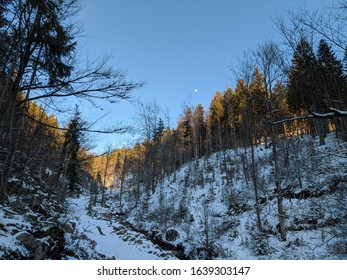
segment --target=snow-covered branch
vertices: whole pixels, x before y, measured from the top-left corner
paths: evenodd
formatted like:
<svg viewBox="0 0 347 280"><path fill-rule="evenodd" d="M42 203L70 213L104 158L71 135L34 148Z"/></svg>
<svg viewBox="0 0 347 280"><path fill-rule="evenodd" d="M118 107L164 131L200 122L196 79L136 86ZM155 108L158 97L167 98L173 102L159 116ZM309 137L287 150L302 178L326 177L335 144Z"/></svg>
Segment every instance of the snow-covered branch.
<svg viewBox="0 0 347 280"><path fill-rule="evenodd" d="M339 110L335 108L329 108L330 112L325 113L311 112L311 114L302 116L298 116L290 118L284 119L277 121L273 122L269 122L271 126L272 125L283 124L283 123L290 122L298 120L310 119L319 118L323 118L342 117L347 117L347 111L341 110Z"/></svg>

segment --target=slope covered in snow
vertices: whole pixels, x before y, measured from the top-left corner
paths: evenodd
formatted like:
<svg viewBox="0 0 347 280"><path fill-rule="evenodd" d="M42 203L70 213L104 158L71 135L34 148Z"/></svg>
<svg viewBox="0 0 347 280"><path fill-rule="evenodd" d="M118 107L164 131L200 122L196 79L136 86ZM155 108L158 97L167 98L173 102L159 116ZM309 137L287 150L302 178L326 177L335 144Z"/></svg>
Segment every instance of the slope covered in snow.
<svg viewBox="0 0 347 280"><path fill-rule="evenodd" d="M135 231L122 222L116 215L110 215L108 208L94 207L92 211L88 212L88 205L89 199L85 193L77 197L69 198L63 205L54 197L49 197L45 190L33 183L25 186L31 191L29 193L15 193L10 197L10 201L7 206L0 205L0 259L67 259L71 260L78 259L92 260L103 259L132 260L153 260L176 259L170 252L164 251L150 241L142 234ZM33 192L39 199L39 204L32 202ZM36 188L35 193L32 187Z"/></svg>
<svg viewBox="0 0 347 280"><path fill-rule="evenodd" d="M92 255L95 251L105 256L106 259L129 260L148 260L175 259L172 254L168 252L164 252L147 239L144 235L136 232L118 222L116 215L110 215L110 213L101 207L97 207L93 209L93 214L87 213L88 197L82 195L80 198L70 199L69 220L76 225L74 230L80 233L84 238L77 240L77 242L83 242L79 246L85 249L88 255ZM76 243L72 235L67 239L71 242L69 246L72 251L75 247Z"/></svg>
<svg viewBox="0 0 347 280"><path fill-rule="evenodd" d="M332 133L326 139L326 145L319 146L315 139L305 138L296 138L283 140L278 145L279 178L285 216L286 241L281 240L279 230L279 218L274 173L273 149L260 146L254 148L254 162L252 162L251 148L241 148L217 153L185 165L177 171L164 179L157 185L154 194L143 193L141 203L134 208L134 196L130 190L122 196L125 203L122 210L127 214L127 219L133 226L146 232L148 236L176 247L183 258L194 259L347 259L347 196L347 160L344 143L338 141ZM256 181L259 198L260 215L262 230L257 225L255 205L254 179ZM116 193L114 201L118 201Z"/></svg>
<svg viewBox="0 0 347 280"><path fill-rule="evenodd" d="M97 204L90 207L91 196L86 185L81 185L82 193L68 198L64 203L45 186L32 179L24 183L12 178L11 186L13 191L7 203L0 206L0 259L143 259L148 260L173 259L347 259L347 164L346 143L338 141L332 133L326 139L326 145L319 146L315 139L305 138L284 139L277 146L279 172L278 177L285 216L286 241L282 240L279 232L278 195L275 190L274 156L272 149L262 146L254 147L254 161L251 148L242 148L220 152L186 164L173 173L163 178L156 186L154 193L146 192L144 186L138 200L130 178L126 180L122 197L122 207L119 206L120 199L118 190L106 190L106 203L101 208L101 192L96 196ZM255 183L257 188L261 230L257 221L255 194Z"/></svg>

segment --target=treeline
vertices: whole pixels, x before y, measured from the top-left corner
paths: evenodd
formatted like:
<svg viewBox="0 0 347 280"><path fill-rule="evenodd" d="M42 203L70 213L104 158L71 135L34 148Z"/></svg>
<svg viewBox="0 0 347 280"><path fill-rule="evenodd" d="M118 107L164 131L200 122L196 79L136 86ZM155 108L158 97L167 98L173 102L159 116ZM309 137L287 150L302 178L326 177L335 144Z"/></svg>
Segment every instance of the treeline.
<svg viewBox="0 0 347 280"><path fill-rule="evenodd" d="M123 187L124 173L131 177L130 188L140 192L139 187L144 185L147 192L153 192L156 184L166 176L172 173L184 164L219 151L234 148L263 144L268 148L273 148L273 142L286 138L309 134L313 137L319 137L320 143L324 145L324 138L329 131L335 131L340 139L347 140L346 112L347 108L347 90L346 55L342 61L338 59L332 47L324 40L320 40L316 50L305 38L301 38L296 45L291 61L291 65L285 71L281 67L280 50L274 43L267 43L254 52L254 67L246 70L250 78L238 79L234 89L228 88L223 92L217 92L211 100L209 108L205 108L200 104L193 106L186 105L176 127L169 127L169 117L165 116L155 102L144 105L138 110L138 123L143 132L145 140L131 149L116 150L93 162L94 173L100 176L99 181L118 188Z"/></svg>

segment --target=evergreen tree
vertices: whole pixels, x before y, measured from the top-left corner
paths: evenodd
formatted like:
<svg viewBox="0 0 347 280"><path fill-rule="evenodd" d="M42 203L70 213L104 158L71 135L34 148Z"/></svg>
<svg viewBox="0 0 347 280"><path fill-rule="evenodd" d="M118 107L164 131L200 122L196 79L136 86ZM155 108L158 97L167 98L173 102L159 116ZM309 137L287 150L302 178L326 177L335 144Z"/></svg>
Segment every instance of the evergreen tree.
<svg viewBox="0 0 347 280"><path fill-rule="evenodd" d="M317 55L320 74L320 92L322 101L327 105L325 106L337 109L346 110L347 106L346 83L343 71L343 65L336 57L330 46L322 39L319 44Z"/></svg>
<svg viewBox="0 0 347 280"><path fill-rule="evenodd" d="M8 179L11 175L15 161L14 154L19 148L23 130L26 109L30 100L37 91L42 91L44 97L54 84L62 91L67 87L61 80L69 77L72 69L71 58L75 49L71 26L65 21L69 15L69 9L74 10L76 0L47 0L43 1L29 0L21 1L2 1L0 8L0 113L0 134L2 138L1 146L6 147L7 152L0 169L0 196L5 195Z"/></svg>
<svg viewBox="0 0 347 280"><path fill-rule="evenodd" d="M78 181L78 176L80 168L80 161L78 155L78 153L81 147L82 133L82 123L80 113L76 108L75 116L70 122L67 128L65 135L65 140L63 145L63 149L62 153L65 160L65 174L69 181L69 187L70 191L75 190L76 185Z"/></svg>
<svg viewBox="0 0 347 280"><path fill-rule="evenodd" d="M206 150L205 152L206 140L206 129L205 116L205 112L203 106L200 104L198 104L193 113L193 120L194 140L194 152L195 158L199 158L206 154Z"/></svg>
<svg viewBox="0 0 347 280"><path fill-rule="evenodd" d="M287 101L289 109L292 113L302 113L307 114L313 112L317 112L324 113L329 111L329 108L325 102L320 92L321 85L319 71L319 65L311 45L305 39L301 39L294 53L293 64L289 74L287 97ZM308 128L310 133L313 137L318 134L320 140L320 144L323 145L324 141L325 132L327 129L326 122L321 120L313 120L312 122L308 121Z"/></svg>
<svg viewBox="0 0 347 280"><path fill-rule="evenodd" d="M250 119L253 132L253 139L255 143L259 143L262 137L267 138L266 132L268 125L267 123L268 117L267 118L268 112L267 95L265 87L263 75L257 67L253 74L252 80L249 87L249 93L247 101L248 113L250 115Z"/></svg>
<svg viewBox="0 0 347 280"><path fill-rule="evenodd" d="M224 110L222 102L222 94L218 91L214 96L210 104L210 114L211 120L210 124L212 145L212 151L218 151L222 149L222 119L224 112Z"/></svg>
<svg viewBox="0 0 347 280"><path fill-rule="evenodd" d="M313 51L313 49L306 39L302 38L298 44L294 53L291 69L289 75L288 83L287 100L290 111L294 113L318 111L316 110L323 111L327 109L322 102L320 98L319 93L317 90L317 77L318 63Z"/></svg>
<svg viewBox="0 0 347 280"><path fill-rule="evenodd" d="M192 119L193 117L192 109L190 107L186 106L184 110L184 112L180 120L179 119L178 130L183 133L182 134L183 146L184 150L183 154L184 162L188 162L191 161L194 156L194 152L193 141L194 140Z"/></svg>
<svg viewBox="0 0 347 280"><path fill-rule="evenodd" d="M233 147L235 144L235 117L233 105L233 92L231 88L228 88L228 89L224 91L223 98L222 97L223 115L221 121L222 131L222 135L223 149Z"/></svg>
<svg viewBox="0 0 347 280"><path fill-rule="evenodd" d="M239 131L237 132L237 136L239 144L243 146L247 146L251 144L251 134L249 129L250 123L250 115L248 112L248 108L249 90L247 85L244 80L238 80L236 87L234 91L234 100L235 100L234 104L239 106L234 106L235 109L237 108L237 111L235 110L236 116L235 122L239 128Z"/></svg>
<svg viewBox="0 0 347 280"><path fill-rule="evenodd" d="M319 91L321 99L324 103L326 107L341 110L347 110L347 86L346 79L343 72L343 66L341 62L337 59L335 54L329 45L322 39L319 44L317 55L319 68ZM337 132L341 132L345 138L347 134L347 121L343 118L333 119Z"/></svg>

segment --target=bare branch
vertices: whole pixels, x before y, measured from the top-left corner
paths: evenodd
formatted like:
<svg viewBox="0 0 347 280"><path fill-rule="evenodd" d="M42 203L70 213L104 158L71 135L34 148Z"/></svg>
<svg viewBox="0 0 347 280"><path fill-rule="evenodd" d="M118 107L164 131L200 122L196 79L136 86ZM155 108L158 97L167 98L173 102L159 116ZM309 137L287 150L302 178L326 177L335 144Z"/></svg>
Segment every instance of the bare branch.
<svg viewBox="0 0 347 280"><path fill-rule="evenodd" d="M311 114L303 116L298 116L291 118L284 119L279 121L272 122L268 122L272 125L282 124L288 122L292 122L292 121L308 119L323 118L342 117L347 117L347 111L344 111L333 108L329 108L330 112L326 113L324 113L312 112Z"/></svg>

